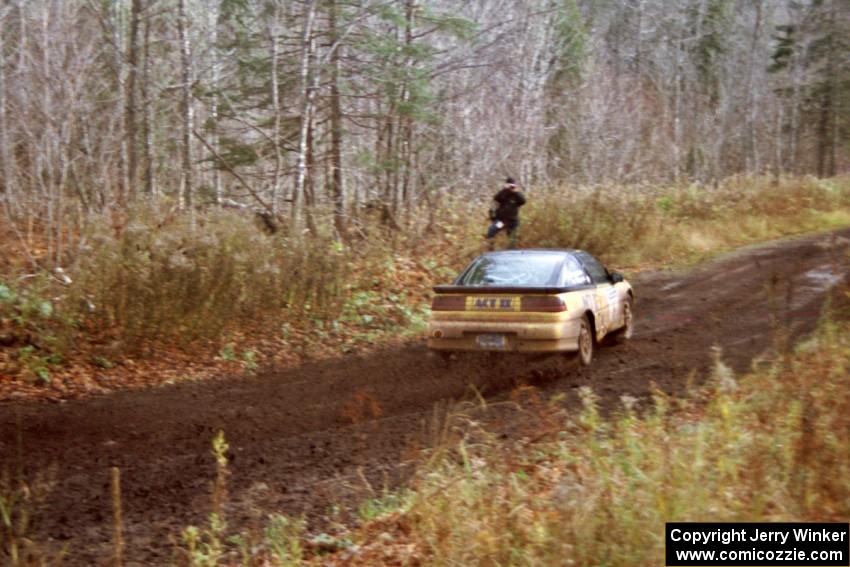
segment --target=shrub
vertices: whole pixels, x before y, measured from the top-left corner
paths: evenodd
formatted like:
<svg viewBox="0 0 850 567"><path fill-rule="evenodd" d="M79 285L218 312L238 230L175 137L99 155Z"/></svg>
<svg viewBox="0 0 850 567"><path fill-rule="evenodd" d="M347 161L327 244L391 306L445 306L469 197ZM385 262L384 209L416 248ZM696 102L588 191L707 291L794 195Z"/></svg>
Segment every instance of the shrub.
<svg viewBox="0 0 850 567"><path fill-rule="evenodd" d="M116 237L96 228L90 238L93 244L76 268L79 279L72 305L92 304L95 309L87 316L92 328L106 329L129 344L145 339L162 338L183 343L218 337L223 329L274 317L296 320L305 316L334 317L339 311L350 270L350 258L327 237L297 239L267 234L257 229L252 220L238 214L220 211L210 212L194 226L188 217L168 218L152 208L139 211Z"/></svg>

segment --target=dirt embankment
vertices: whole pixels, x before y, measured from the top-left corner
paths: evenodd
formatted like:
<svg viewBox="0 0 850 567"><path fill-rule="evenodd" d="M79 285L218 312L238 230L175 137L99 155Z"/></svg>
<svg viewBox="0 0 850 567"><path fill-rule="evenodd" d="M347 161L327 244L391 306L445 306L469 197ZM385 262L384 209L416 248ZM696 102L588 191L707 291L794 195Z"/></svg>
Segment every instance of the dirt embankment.
<svg viewBox="0 0 850 567"><path fill-rule="evenodd" d="M22 468L29 479L42 475L53 481L49 499L35 510L33 538L57 546L70 541L68 565L103 564L110 552L109 466L121 468L128 558L140 564L166 564L173 553L168 536L187 524L205 522L214 467L209 443L217 430L224 430L231 447L229 520L233 526L248 523L270 510L306 516L314 526L329 522L332 503L353 504L384 486L401 483L419 447L428 442L428 426L436 405L471 396L471 382L490 400L505 399L514 384L532 379L546 394L564 392L574 405L579 386L593 386L605 407L614 407L625 394L644 400L654 388L681 395L690 376L698 382L711 368L713 347L720 347L723 361L740 371L773 345L777 329L789 329L797 336L815 327L826 293L846 276L849 229L827 236L818 236L745 249L689 271L648 273L632 279L638 297L636 337L629 343L601 348L592 367L585 369L543 362L536 368L509 358L490 366L484 357L445 368L418 342L360 357L340 358L246 379L180 385L55 404L33 403L0 403L0 470ZM522 419L521 410L502 415L505 421Z"/></svg>

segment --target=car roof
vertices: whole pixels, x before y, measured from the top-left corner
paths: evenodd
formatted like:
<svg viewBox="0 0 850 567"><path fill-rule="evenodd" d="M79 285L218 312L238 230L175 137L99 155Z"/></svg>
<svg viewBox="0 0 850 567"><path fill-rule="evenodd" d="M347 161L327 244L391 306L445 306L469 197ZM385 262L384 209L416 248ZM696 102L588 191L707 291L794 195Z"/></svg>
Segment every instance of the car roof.
<svg viewBox="0 0 850 567"><path fill-rule="evenodd" d="M435 291L447 293L455 293L468 287L458 283L464 276L484 259L490 258L497 262L499 258L507 259L511 257L516 258L526 256L528 262L533 263L535 258L540 259L544 258L556 260L560 263L566 261L566 257L570 257L583 266L582 255L587 253L579 249L532 248L514 249L485 252L474 258L458 276L452 285L444 286L436 286ZM505 287L495 286L491 289L500 289L525 290L532 289L554 293L560 293L568 288L550 285L524 285L512 285ZM476 285L468 288L473 290L487 289L487 286L480 286Z"/></svg>
<svg viewBox="0 0 850 567"><path fill-rule="evenodd" d="M580 254L586 252L576 249L560 249L538 248L533 248L529 249L521 249L503 250L487 252L481 255L482 256L522 255L559 255L563 256Z"/></svg>

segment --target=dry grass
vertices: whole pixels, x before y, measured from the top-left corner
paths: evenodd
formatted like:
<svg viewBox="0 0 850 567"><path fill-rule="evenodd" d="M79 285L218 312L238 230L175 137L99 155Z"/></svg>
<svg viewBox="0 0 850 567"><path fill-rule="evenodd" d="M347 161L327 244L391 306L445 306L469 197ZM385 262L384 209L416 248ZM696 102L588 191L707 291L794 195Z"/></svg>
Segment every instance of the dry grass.
<svg viewBox="0 0 850 567"><path fill-rule="evenodd" d="M223 436L215 440L216 480L209 526L187 528L175 553L176 564L185 565L467 565L635 565L664 564L663 529L666 521L841 521L850 515L850 323L824 319L815 335L790 352L779 353L748 375L736 376L718 359L710 381L681 400L657 393L650 408L636 412L633 400L624 399L622 409L613 416L600 416L592 391L583 390L584 408L574 416L562 414L556 401L537 400L544 435L507 443L463 415L454 415L454 430L461 438L434 449L409 488L398 494L388 493L364 506L365 525L335 535L308 536L304 521L273 514L263 530L247 532L226 524L220 510L228 471ZM7 545L17 545L18 557L46 565L59 564L32 544L15 524L26 521L26 508L19 508L20 493L0 489L0 500L12 514L0 527Z"/></svg>
<svg viewBox="0 0 850 567"><path fill-rule="evenodd" d="M392 512L361 531L360 552L339 557L336 564L362 565L414 557L418 563L430 565L663 565L665 521L841 521L850 513L850 325L826 321L815 336L789 355L778 357L757 372L736 378L719 360L709 384L685 399L671 399L657 393L652 408L639 414L627 398L617 416L603 419L597 410L592 392L584 390L584 409L575 418L567 418L542 441L507 444L484 431L471 426L460 444L421 472L406 510ZM374 537L378 532L395 534L395 544L388 546Z"/></svg>
<svg viewBox="0 0 850 567"><path fill-rule="evenodd" d="M348 351L421 330L426 317L431 284L446 282L475 255L484 250L485 204L441 200L441 208L412 216L403 231L392 230L373 218L344 245L330 234L267 234L250 215L214 209L192 219L163 206L140 206L131 215L94 219L79 236L85 245L68 271L74 283L66 287L48 274L19 281L20 273L0 275L0 336L9 348L0 348L0 374L31 384L48 385L69 360L75 362L75 376L90 375L79 368L110 369L129 356L138 361L182 348L205 359L242 360L246 368ZM582 247L620 269L691 262L743 244L798 233L850 225L850 177L823 180L811 178L767 179L731 179L717 186L657 187L653 186L545 187L529 189L520 235L521 247Z"/></svg>
<svg viewBox="0 0 850 567"><path fill-rule="evenodd" d="M751 179L730 179L718 186L654 187L549 188L541 191L530 203L523 222L522 242L524 246L571 247L584 249L609 262L623 266L694 261L714 253L752 242L811 231L824 230L850 224L850 178L819 180L812 178L783 179L779 182L765 178Z"/></svg>
<svg viewBox="0 0 850 567"><path fill-rule="evenodd" d="M711 380L681 400L657 392L651 405L636 411L634 399L624 398L619 412L602 417L591 389L582 390L583 408L574 415L565 415L558 400L530 399L540 415L534 437L508 442L485 429L467 415L455 414L443 420L446 442L433 449L407 490L385 494L363 506L365 524L334 536L308 536L303 521L273 516L266 531L229 536L222 529L188 530L184 558L188 565L496 565L650 565L664 563L664 523L670 521L841 521L850 515L850 322L841 309L842 323L826 318L812 337L792 351L781 351L747 375L734 376L718 355Z"/></svg>

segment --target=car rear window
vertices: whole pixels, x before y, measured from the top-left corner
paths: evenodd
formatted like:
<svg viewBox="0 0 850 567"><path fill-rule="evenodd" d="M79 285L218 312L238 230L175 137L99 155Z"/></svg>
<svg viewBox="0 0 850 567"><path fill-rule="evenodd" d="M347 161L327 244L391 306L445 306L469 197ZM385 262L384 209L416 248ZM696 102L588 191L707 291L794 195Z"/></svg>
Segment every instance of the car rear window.
<svg viewBox="0 0 850 567"><path fill-rule="evenodd" d="M455 283L456 285L475 286L549 286L561 285L562 267L566 256L559 254L497 254L480 256L464 271Z"/></svg>

